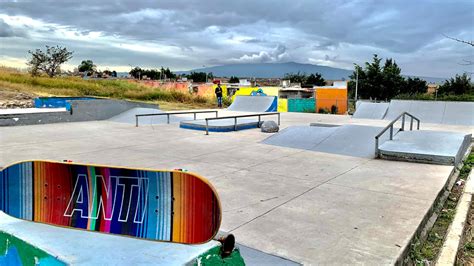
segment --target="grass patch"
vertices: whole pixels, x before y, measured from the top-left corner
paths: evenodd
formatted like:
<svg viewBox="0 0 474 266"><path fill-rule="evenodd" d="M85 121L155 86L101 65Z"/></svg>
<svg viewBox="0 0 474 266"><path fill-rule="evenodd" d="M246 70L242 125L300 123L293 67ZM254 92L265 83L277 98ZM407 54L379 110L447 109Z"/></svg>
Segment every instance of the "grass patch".
<svg viewBox="0 0 474 266"><path fill-rule="evenodd" d="M462 193L464 185L458 186L454 185L447 199L438 214L438 218L431 229L428 233L426 240L422 241L416 240L412 246L409 255L412 262L417 265L430 265L435 261L444 242L445 236L449 227L453 220L455 215L455 210L459 199ZM464 166L460 171L457 181L466 179L474 163L474 154L472 151L464 162Z"/></svg>
<svg viewBox="0 0 474 266"><path fill-rule="evenodd" d="M33 77L28 74L5 68L0 68L0 88L14 91L30 93L40 96L92 96L140 101L162 104L166 106L173 106L174 103L182 109L201 108L212 108L216 107L215 99L208 98L184 92L146 86L125 80L86 80L76 77L59 77L51 78L42 76L40 77Z"/></svg>

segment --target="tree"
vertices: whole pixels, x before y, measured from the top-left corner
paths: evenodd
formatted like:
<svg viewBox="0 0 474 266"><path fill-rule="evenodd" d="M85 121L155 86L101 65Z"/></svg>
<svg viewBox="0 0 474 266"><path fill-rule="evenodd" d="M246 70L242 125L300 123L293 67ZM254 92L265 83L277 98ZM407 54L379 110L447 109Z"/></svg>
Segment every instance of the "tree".
<svg viewBox="0 0 474 266"><path fill-rule="evenodd" d="M81 72L86 72L91 74L95 72L96 70L96 64L95 66L92 60L85 60L81 62L81 63L78 67L78 71Z"/></svg>
<svg viewBox="0 0 474 266"><path fill-rule="evenodd" d="M404 86L400 89L400 93L403 94L407 94L411 95L416 94L422 94L427 92L427 83L426 81L419 78L413 78L409 77L406 81Z"/></svg>
<svg viewBox="0 0 474 266"><path fill-rule="evenodd" d="M46 51L42 51L41 49L36 49L34 52L30 50L28 52L31 56L30 60L26 63L30 66L30 72L33 77L42 73L46 73L49 77L53 77L59 73L60 73L60 66L64 63L71 59L73 52L67 50L67 48L59 46L54 47L52 46L46 46Z"/></svg>
<svg viewBox="0 0 474 266"><path fill-rule="evenodd" d="M305 83L307 78L305 73L300 73L299 71L296 73L287 73L284 75L284 79L286 80L290 80L291 83L298 83L303 84Z"/></svg>
<svg viewBox="0 0 474 266"><path fill-rule="evenodd" d="M206 82L207 80L211 80L213 79L213 75L211 71L211 73L199 72L191 72L187 77L188 79L192 79L195 82Z"/></svg>
<svg viewBox="0 0 474 266"><path fill-rule="evenodd" d="M382 83L380 87L380 92L379 99L390 99L394 97L399 94L402 89L405 85L404 77L401 76L401 70L393 59L386 59L384 66L382 70Z"/></svg>
<svg viewBox="0 0 474 266"><path fill-rule="evenodd" d="M452 94L458 95L465 94L470 94L474 93L474 87L471 83L471 80L465 72L463 75L456 75L455 78L450 78L452 79L446 80L439 88L437 93L447 95Z"/></svg>
<svg viewBox="0 0 474 266"><path fill-rule="evenodd" d="M239 83L240 82L239 78L235 76L231 76L229 80L229 83Z"/></svg>
<svg viewBox="0 0 474 266"><path fill-rule="evenodd" d="M164 69L163 66L160 71L161 73L161 78L164 79L176 79L176 74L172 73L169 68Z"/></svg>
<svg viewBox="0 0 474 266"><path fill-rule="evenodd" d="M325 84L325 80L320 73L316 73L314 74L310 74L306 79L305 84L309 85L318 86L324 86Z"/></svg>
<svg viewBox="0 0 474 266"><path fill-rule="evenodd" d="M139 67L138 66L134 68L128 73L134 78L137 79L141 79L142 74L143 70Z"/></svg>
<svg viewBox="0 0 474 266"><path fill-rule="evenodd" d="M352 75L350 76L351 80L349 83L349 91L351 95L355 90L355 80L358 73L358 87L360 88L358 91L358 98L366 98L364 99L373 98L387 100L391 99L400 93L406 85L404 77L401 74L401 70L393 59L386 59L383 68L381 64L382 59L375 54L374 54L372 63L366 62L365 65L365 69L358 65L355 65L355 69Z"/></svg>

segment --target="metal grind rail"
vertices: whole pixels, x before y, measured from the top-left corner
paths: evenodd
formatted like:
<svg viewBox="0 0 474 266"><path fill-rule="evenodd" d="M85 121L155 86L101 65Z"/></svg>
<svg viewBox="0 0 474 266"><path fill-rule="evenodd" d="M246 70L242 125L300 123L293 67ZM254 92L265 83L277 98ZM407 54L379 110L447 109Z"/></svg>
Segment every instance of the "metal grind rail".
<svg viewBox="0 0 474 266"><path fill-rule="evenodd" d="M417 118L411 114L407 112L403 112L398 116L388 125L377 135L375 137L375 154L377 158L380 157L379 142L379 138L388 130L390 130L390 135L389 139L393 141L394 132L393 134L394 125L401 117L402 119L402 123L401 127L399 131L404 131L405 129L405 118L406 116L410 117L410 126L409 128L411 132L413 129L413 121L415 120L417 121L417 125L416 129L419 130L420 128L420 119Z"/></svg>
<svg viewBox="0 0 474 266"><path fill-rule="evenodd" d="M135 115L136 119L136 127L138 127L139 121L139 117L152 116L161 116L166 115L167 117L167 124L171 123L170 122L170 115L189 114L193 114L194 116L194 120L196 120L196 116L197 114L206 113L215 113L217 119L218 115L218 111L214 110L212 111L185 111L173 112L157 113L143 114L139 114Z"/></svg>
<svg viewBox="0 0 474 266"><path fill-rule="evenodd" d="M261 118L261 116L277 115L278 117L278 125L280 125L280 113L278 112L265 112L267 113L254 114L242 115L228 116L212 118L205 118L206 124L206 135L209 135L209 121L214 120L230 119L234 119L234 131L237 131L237 119L239 118L254 117L258 117L258 126L260 126Z"/></svg>

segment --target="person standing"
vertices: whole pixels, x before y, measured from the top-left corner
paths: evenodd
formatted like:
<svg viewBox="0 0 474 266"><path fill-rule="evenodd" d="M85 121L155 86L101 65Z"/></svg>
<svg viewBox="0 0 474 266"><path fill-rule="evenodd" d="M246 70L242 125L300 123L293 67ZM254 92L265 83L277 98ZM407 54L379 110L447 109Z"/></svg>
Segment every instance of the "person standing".
<svg viewBox="0 0 474 266"><path fill-rule="evenodd" d="M217 98L218 108L222 108L222 89L220 85L221 84L218 84L215 90L216 98Z"/></svg>

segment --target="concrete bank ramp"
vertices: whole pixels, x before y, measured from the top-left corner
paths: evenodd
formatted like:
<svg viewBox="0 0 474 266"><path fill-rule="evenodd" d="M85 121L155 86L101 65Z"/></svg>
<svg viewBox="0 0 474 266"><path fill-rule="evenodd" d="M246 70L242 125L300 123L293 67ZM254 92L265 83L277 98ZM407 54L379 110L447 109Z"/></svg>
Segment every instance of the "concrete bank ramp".
<svg viewBox="0 0 474 266"><path fill-rule="evenodd" d="M375 158L375 135L379 133L383 128L379 127L356 125L343 125L336 127L310 126L297 126L289 127L266 139L261 143L272 145L322 152L345 155L357 157L371 158ZM382 137L381 142L385 141L389 137Z"/></svg>
<svg viewBox="0 0 474 266"><path fill-rule="evenodd" d="M277 112L277 96L236 96L233 102L226 110L232 111L249 112Z"/></svg>
<svg viewBox="0 0 474 266"><path fill-rule="evenodd" d="M448 124L457 125L474 125L474 102L455 102L433 101L394 100L392 100L389 105L387 113L384 119L389 120L393 120L400 114L405 111L415 116L420 119L422 123Z"/></svg>
<svg viewBox="0 0 474 266"><path fill-rule="evenodd" d="M137 107L121 113L107 120L122 123L126 123L135 124L136 120L135 119L135 115L140 114L152 114L163 113L163 111L158 109ZM167 119L166 116L151 116L147 117L140 117L139 120L140 124L154 124L167 123ZM175 118L170 117L170 120Z"/></svg>
<svg viewBox="0 0 474 266"><path fill-rule="evenodd" d="M457 165L462 159L470 144L471 136L460 133L422 130L414 131L401 131L396 134L393 139L385 141L380 147L380 156L385 159L426 163L449 165Z"/></svg>
<svg viewBox="0 0 474 266"><path fill-rule="evenodd" d="M354 118L369 119L382 119L384 118L386 113L389 106L389 103L374 103L370 102L358 101L356 104L357 107L355 112L352 117Z"/></svg>

